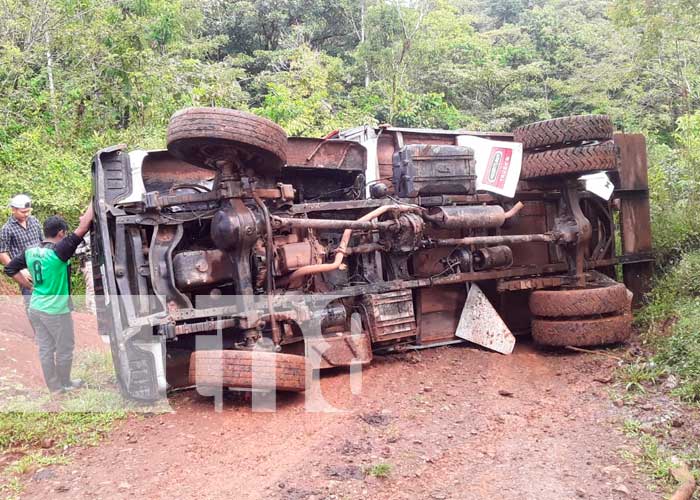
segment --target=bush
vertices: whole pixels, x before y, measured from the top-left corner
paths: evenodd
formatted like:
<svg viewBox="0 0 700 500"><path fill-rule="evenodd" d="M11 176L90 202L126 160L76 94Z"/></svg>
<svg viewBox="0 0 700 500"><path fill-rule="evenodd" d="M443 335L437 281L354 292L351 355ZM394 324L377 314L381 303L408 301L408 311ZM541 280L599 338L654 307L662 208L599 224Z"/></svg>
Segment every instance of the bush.
<svg viewBox="0 0 700 500"><path fill-rule="evenodd" d="M680 385L673 392L681 398L688 401L700 401L700 251L695 251L684 255L676 266L659 280L650 297L650 303L639 316L641 321L647 328L645 338L655 351L653 362L665 372L677 376Z"/></svg>
<svg viewBox="0 0 700 500"><path fill-rule="evenodd" d="M648 145L649 161L649 181L651 205L653 245L658 264L663 268L672 263L683 253L700 247L700 218L693 216L700 199L700 113L682 116L677 122L675 131L671 138L667 138L650 136Z"/></svg>
<svg viewBox="0 0 700 500"><path fill-rule="evenodd" d="M679 304L676 309L677 322L671 327L671 335L657 339L657 353L654 358L659 365L666 366L670 372L678 375L679 385L673 392L683 399L689 401L700 402L700 298L686 299Z"/></svg>
<svg viewBox="0 0 700 500"><path fill-rule="evenodd" d="M649 305L643 310L639 316L640 321L647 326L658 321L663 321L673 316L677 316L679 303L695 298L700 297L700 251L685 253L676 266L671 268L663 277L659 279L649 297Z"/></svg>
<svg viewBox="0 0 700 500"><path fill-rule="evenodd" d="M25 132L6 143L0 149L0 166L5 174L3 183L0 189L0 205L6 206L11 196L18 193L26 193L33 198L35 208L34 213L41 221L52 215L62 215L73 225L84 208L90 195L91 189L89 154L76 148L67 148L51 143L50 138L40 128ZM9 209L5 215L9 216Z"/></svg>

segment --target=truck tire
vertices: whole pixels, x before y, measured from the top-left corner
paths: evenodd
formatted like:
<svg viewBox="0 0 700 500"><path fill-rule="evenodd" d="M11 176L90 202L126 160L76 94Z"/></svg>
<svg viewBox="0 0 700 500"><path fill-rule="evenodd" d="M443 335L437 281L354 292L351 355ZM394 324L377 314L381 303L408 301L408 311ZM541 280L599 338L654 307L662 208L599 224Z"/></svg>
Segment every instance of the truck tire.
<svg viewBox="0 0 700 500"><path fill-rule="evenodd" d="M286 162L287 137L285 131L272 121L241 111L224 108L186 108L177 112L171 117L167 132L167 149L175 156L195 165L207 168L215 168L214 161L218 159L224 159L234 154L239 157L244 165L261 174L277 174Z"/></svg>
<svg viewBox="0 0 700 500"><path fill-rule="evenodd" d="M529 301L530 311L534 316L552 318L566 318L592 316L629 310L629 301L625 284L612 282L592 283L585 288L538 290L532 292Z"/></svg>
<svg viewBox="0 0 700 500"><path fill-rule="evenodd" d="M588 319L553 320L549 319L532 319L532 336L536 343L544 346L557 347L572 346L576 347L599 346L623 342L629 339L631 331L632 316L628 311L618 315Z"/></svg>
<svg viewBox="0 0 700 500"><path fill-rule="evenodd" d="M306 358L303 356L261 351L225 350L205 350L193 352L190 357L189 378L191 384L203 387L223 387L247 389L275 390L297 392L304 391L306 380Z"/></svg>
<svg viewBox="0 0 700 500"><path fill-rule="evenodd" d="M514 130L514 141L523 143L523 149L528 150L549 147L555 147L585 141L606 141L613 138L613 125L611 119L605 115L579 115L559 118L532 123L518 128Z"/></svg>
<svg viewBox="0 0 700 500"><path fill-rule="evenodd" d="M617 156L616 147L612 141L607 141L602 143L590 145L564 148L524 154L521 173L521 178L526 179L543 177L558 176L569 174L579 174L597 171L612 170L617 169Z"/></svg>

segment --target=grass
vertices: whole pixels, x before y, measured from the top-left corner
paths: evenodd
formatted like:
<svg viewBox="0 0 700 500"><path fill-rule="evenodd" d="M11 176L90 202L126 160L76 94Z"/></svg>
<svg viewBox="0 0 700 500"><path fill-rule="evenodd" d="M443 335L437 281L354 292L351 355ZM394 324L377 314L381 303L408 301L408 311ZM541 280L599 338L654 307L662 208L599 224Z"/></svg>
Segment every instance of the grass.
<svg viewBox="0 0 700 500"><path fill-rule="evenodd" d="M41 467L51 465L63 465L68 463L67 457L63 455L46 455L39 452L33 452L24 456L6 468L5 472L10 474L21 475L31 471L38 467Z"/></svg>
<svg viewBox="0 0 700 500"><path fill-rule="evenodd" d="M28 411L11 411L0 413L0 454L11 449L35 447L40 446L44 443L50 442L61 448L84 443L91 444L96 443L103 434L110 430L114 421L125 417L127 412L50 412Z"/></svg>
<svg viewBox="0 0 700 500"><path fill-rule="evenodd" d="M637 324L642 332L642 345L647 353L646 358L621 367L618 372L625 390L621 398L635 402L643 402L668 393L687 404L688 415L696 415L692 407L700 403L700 251L684 254L673 267L655 283L655 288L649 296L649 303L637 316ZM634 419L628 419L622 424L623 432L628 436L634 438L638 445L638 450L625 452L625 457L643 472L655 479L658 484L670 490L677 486L670 470L680 461L686 463L696 477L700 479L700 448L691 428L672 429L669 422L643 423Z"/></svg>
<svg viewBox="0 0 700 500"><path fill-rule="evenodd" d="M685 254L674 268L657 281L655 288L649 297L651 302L639 313L638 324L642 328L644 344L654 353L649 361L642 365L623 370L623 379L627 380L631 390L643 390L645 383L654 382L664 375L674 375L678 382L672 393L683 401L700 404L700 251Z"/></svg>
<svg viewBox="0 0 700 500"><path fill-rule="evenodd" d="M642 430L642 423L637 420L633 419L628 419L623 422L623 432L629 437L636 436L640 434Z"/></svg>
<svg viewBox="0 0 700 500"><path fill-rule="evenodd" d="M646 386L657 384L660 379L665 373L665 369L657 365L652 361L644 363L635 363L627 365L621 368L620 376L625 386L626 391L631 392L646 392Z"/></svg>
<svg viewBox="0 0 700 500"><path fill-rule="evenodd" d="M20 498L20 494L23 490L23 486L21 481L19 477L15 476L11 476L7 481L0 483L0 493L4 494L5 500L14 500Z"/></svg>
<svg viewBox="0 0 700 500"><path fill-rule="evenodd" d="M374 477L381 478L387 478L391 474L392 468L392 464L381 462L383 463L378 463L373 465L367 470L367 474Z"/></svg>
<svg viewBox="0 0 700 500"><path fill-rule="evenodd" d="M65 451L73 445L96 445L103 436L111 430L116 422L126 418L132 406L122 398L115 384L110 353L86 351L77 353L73 375L86 381L86 388L51 399L46 392L35 393L18 387L7 388L0 397L0 454L17 453L19 458L4 467L0 472L0 492L7 496L18 495L21 491L22 477L39 468L69 462Z"/></svg>
<svg viewBox="0 0 700 500"><path fill-rule="evenodd" d="M639 433L637 436L640 448L639 454L632 454L627 452L625 458L631 462L636 464L641 470L666 486L670 487L674 482L673 478L670 471L674 464L674 455L661 446L657 438L649 434Z"/></svg>
<svg viewBox="0 0 700 500"><path fill-rule="evenodd" d="M638 466L641 471L652 477L659 483L667 488L676 487L676 482L670 470L680 462L687 464L696 478L700 476L700 447L696 442L683 451L675 450L664 444L664 437L668 431L668 425L663 424L652 427L654 432L645 431L643 424L635 419L627 419L623 424L623 431L625 435L636 439L639 446L638 452L625 451L623 454L624 458ZM660 434L660 437L654 434Z"/></svg>
<svg viewBox="0 0 700 500"><path fill-rule="evenodd" d="M13 387L0 403L0 453L12 448L36 446L49 439L61 446L70 446L85 441L94 442L97 437L107 431L113 422L126 417L129 405L121 396L115 384L110 354L106 352L83 351L77 354L73 376L84 379L86 388L51 399L47 392L43 391L37 393Z"/></svg>
<svg viewBox="0 0 700 500"><path fill-rule="evenodd" d="M700 298L680 298L675 304L673 322L665 330L659 331L660 325L656 323L649 326L645 335L645 339L654 352L652 360L659 368L668 374L672 374L678 379L678 386L672 390L672 394L687 402L696 403L700 402Z"/></svg>

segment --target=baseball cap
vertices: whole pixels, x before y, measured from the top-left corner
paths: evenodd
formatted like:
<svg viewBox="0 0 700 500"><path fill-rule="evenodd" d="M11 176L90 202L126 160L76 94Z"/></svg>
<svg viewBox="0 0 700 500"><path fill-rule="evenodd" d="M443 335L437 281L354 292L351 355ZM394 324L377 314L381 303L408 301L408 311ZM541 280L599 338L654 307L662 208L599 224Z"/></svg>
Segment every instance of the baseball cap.
<svg viewBox="0 0 700 500"><path fill-rule="evenodd" d="M32 202L30 197L24 194L18 194L11 199L10 203L10 207L15 208L22 209L31 207Z"/></svg>

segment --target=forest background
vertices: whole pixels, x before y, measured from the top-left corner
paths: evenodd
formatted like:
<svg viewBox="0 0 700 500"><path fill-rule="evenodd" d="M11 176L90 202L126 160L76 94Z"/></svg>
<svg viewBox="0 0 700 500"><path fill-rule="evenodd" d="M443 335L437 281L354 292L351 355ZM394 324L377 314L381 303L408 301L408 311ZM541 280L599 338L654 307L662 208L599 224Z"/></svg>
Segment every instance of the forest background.
<svg viewBox="0 0 700 500"><path fill-rule="evenodd" d="M90 160L99 148L122 142L133 148L163 148L167 121L173 112L184 106L222 106L247 110L280 123L289 135L320 136L334 129L365 124L391 123L396 126L505 131L529 122L572 114L601 113L610 115L619 131L645 133L649 152L654 245L659 270L666 271L642 319L650 326L674 317L672 341L664 340L665 365L684 376L687 399L700 399L700 252L700 218L697 214L700 191L700 7L698 0L73 0L0 0L0 201L20 191L33 195L40 219L58 212L74 222L91 193Z"/></svg>

